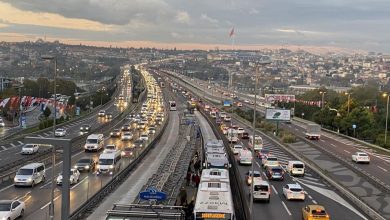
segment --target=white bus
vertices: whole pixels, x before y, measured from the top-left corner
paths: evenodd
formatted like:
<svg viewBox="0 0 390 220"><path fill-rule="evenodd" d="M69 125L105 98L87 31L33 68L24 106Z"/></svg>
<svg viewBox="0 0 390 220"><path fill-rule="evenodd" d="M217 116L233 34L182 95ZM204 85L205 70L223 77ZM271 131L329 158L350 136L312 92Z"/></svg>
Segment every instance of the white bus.
<svg viewBox="0 0 390 220"><path fill-rule="evenodd" d="M254 150L257 151L261 151L259 150L263 149L263 139L259 136L257 135L256 134L254 139L253 136L250 136L249 145L249 147L254 147Z"/></svg>
<svg viewBox="0 0 390 220"><path fill-rule="evenodd" d="M199 187L197 197L194 209L194 220L215 219L222 219L231 220L235 219L233 203L231 191L230 186L228 182L221 181L217 179L209 179L211 180L201 181Z"/></svg>
<svg viewBox="0 0 390 220"><path fill-rule="evenodd" d="M169 101L170 111L176 111L177 110L176 106L176 102L174 101Z"/></svg>

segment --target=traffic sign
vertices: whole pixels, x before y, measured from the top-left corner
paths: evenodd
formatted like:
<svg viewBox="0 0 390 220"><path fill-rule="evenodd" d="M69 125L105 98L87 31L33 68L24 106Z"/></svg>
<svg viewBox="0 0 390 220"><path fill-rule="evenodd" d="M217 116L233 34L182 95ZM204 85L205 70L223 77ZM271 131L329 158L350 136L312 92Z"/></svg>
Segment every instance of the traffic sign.
<svg viewBox="0 0 390 220"><path fill-rule="evenodd" d="M153 200L162 201L166 200L167 196L166 193L159 191L155 188L153 187L149 187L151 188L147 188L146 191L140 192L139 195L140 199L147 200Z"/></svg>
<svg viewBox="0 0 390 220"><path fill-rule="evenodd" d="M353 129L356 129L357 127L356 123L355 125L354 123L352 126Z"/></svg>

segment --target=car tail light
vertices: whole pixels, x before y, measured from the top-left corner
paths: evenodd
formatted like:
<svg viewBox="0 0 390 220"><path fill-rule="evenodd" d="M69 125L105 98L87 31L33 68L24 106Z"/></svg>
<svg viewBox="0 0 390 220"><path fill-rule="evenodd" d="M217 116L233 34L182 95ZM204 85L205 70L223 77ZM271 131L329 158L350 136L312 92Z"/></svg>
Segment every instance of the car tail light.
<svg viewBox="0 0 390 220"><path fill-rule="evenodd" d="M299 192L302 194L304 194L304 191Z"/></svg>

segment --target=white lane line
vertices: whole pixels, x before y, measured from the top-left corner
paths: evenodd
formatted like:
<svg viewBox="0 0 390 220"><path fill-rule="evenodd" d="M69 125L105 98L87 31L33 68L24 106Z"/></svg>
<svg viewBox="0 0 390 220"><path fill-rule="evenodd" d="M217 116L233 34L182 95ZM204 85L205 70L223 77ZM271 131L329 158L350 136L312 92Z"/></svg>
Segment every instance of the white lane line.
<svg viewBox="0 0 390 220"><path fill-rule="evenodd" d="M350 154L350 152L346 150L343 151L345 152L349 154Z"/></svg>
<svg viewBox="0 0 390 220"><path fill-rule="evenodd" d="M331 146L336 147L338 147L334 144L330 144Z"/></svg>
<svg viewBox="0 0 390 220"><path fill-rule="evenodd" d="M39 137L43 138L43 136L41 135L36 135Z"/></svg>
<svg viewBox="0 0 390 220"><path fill-rule="evenodd" d="M260 168L261 168L260 164L256 161L256 165Z"/></svg>
<svg viewBox="0 0 390 220"><path fill-rule="evenodd" d="M271 187L276 195L278 195L278 193L272 184Z"/></svg>
<svg viewBox="0 0 390 220"><path fill-rule="evenodd" d="M320 141L325 142L323 139L320 139Z"/></svg>
<svg viewBox="0 0 390 220"><path fill-rule="evenodd" d="M387 169L384 168L380 166L377 166L377 167L386 172L387 172Z"/></svg>
<svg viewBox="0 0 390 220"><path fill-rule="evenodd" d="M283 201L282 202L282 203L285 209L289 215L290 217L291 215L291 213Z"/></svg>
<svg viewBox="0 0 390 220"><path fill-rule="evenodd" d="M49 203L51 202L48 203L39 209L41 209L42 210L51 204ZM58 199L61 195L57 196L55 199L54 197L54 201Z"/></svg>
<svg viewBox="0 0 390 220"><path fill-rule="evenodd" d="M317 204L316 200L312 200L313 203L316 204Z"/></svg>
<svg viewBox="0 0 390 220"><path fill-rule="evenodd" d="M48 182L40 187L40 189L41 189L45 187L50 184L51 184L51 181Z"/></svg>
<svg viewBox="0 0 390 220"><path fill-rule="evenodd" d="M86 177L70 188L73 189L79 185L83 182L88 179L88 176L86 176Z"/></svg>
<svg viewBox="0 0 390 220"><path fill-rule="evenodd" d="M25 144L23 142L19 141L17 142L21 145Z"/></svg>
<svg viewBox="0 0 390 220"><path fill-rule="evenodd" d="M2 189L0 189L0 192L4 191L12 187L14 187L14 185L10 185L6 187L5 187Z"/></svg>
<svg viewBox="0 0 390 220"><path fill-rule="evenodd" d="M10 144L12 147L13 148L18 147L14 144L12 143Z"/></svg>
<svg viewBox="0 0 390 220"><path fill-rule="evenodd" d="M311 199L313 199L311 195L308 194L308 197Z"/></svg>
<svg viewBox="0 0 390 220"><path fill-rule="evenodd" d="M5 150L6 150L5 146L1 146L2 149Z"/></svg>

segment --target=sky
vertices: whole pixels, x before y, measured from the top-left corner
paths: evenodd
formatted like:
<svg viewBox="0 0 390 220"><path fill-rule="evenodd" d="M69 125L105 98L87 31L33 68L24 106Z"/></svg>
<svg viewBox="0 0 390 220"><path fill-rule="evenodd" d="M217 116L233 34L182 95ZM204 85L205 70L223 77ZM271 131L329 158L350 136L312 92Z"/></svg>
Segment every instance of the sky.
<svg viewBox="0 0 390 220"><path fill-rule="evenodd" d="M218 47L222 49L246 49L262 47L315 47L332 49L343 48L353 51L360 50L390 53L390 0L0 0L0 41L16 41L35 40L46 37L47 41L58 40L64 43L129 47L127 46L142 47L149 46L158 48L205 49ZM228 35L234 26L234 40Z"/></svg>

